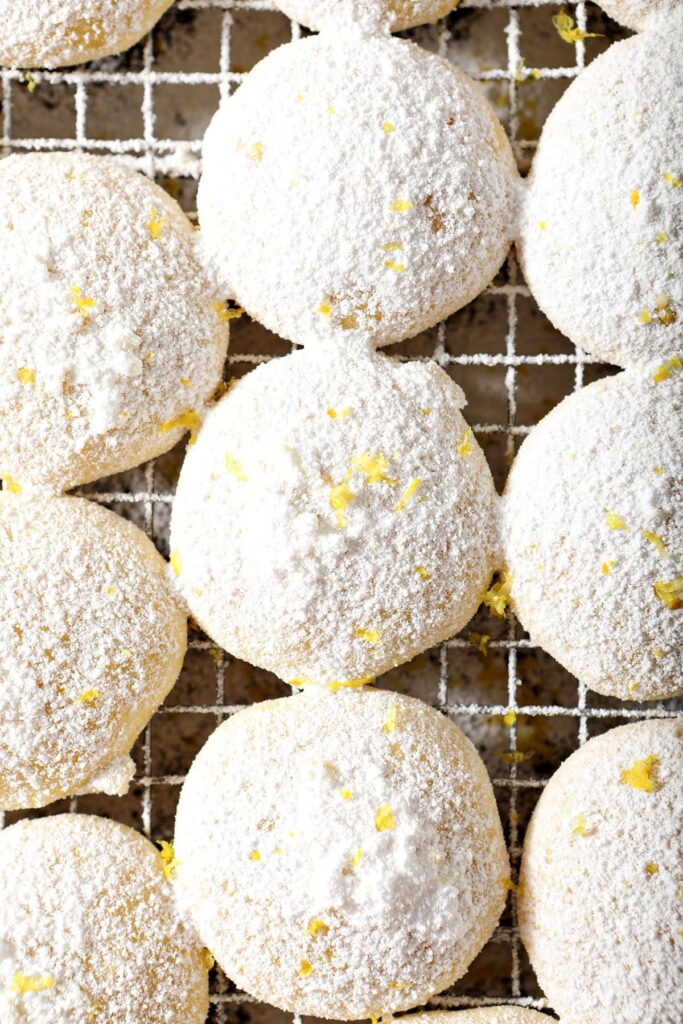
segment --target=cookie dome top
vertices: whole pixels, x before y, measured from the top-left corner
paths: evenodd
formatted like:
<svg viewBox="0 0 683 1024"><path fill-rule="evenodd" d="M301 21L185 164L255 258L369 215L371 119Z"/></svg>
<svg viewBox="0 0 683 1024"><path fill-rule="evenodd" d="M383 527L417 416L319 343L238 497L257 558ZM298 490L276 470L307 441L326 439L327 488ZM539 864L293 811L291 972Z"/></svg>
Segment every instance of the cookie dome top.
<svg viewBox="0 0 683 1024"><path fill-rule="evenodd" d="M324 345L271 361L236 382L208 417L183 466L172 515L172 559L181 589L198 623L229 652L300 685L311 683L358 685L453 634L475 613L491 576L496 545L496 495L486 461L462 415L463 393L436 364L403 363L355 346Z"/></svg>
<svg viewBox="0 0 683 1024"><path fill-rule="evenodd" d="M492 932L504 904L509 866L492 788L481 760L457 726L423 702L390 692L366 689L333 694L318 690L255 705L237 714L217 729L196 759L182 790L176 823L177 884L181 905L191 913L200 935L233 980L256 997L290 1011L351 1020L419 1005L460 976Z"/></svg>
<svg viewBox="0 0 683 1024"><path fill-rule="evenodd" d="M181 668L186 644L186 622L167 581L167 564L139 528L101 507L77 498L57 498L35 501L2 494L0 504L0 809L39 807L68 795L86 792L124 793L136 768L128 753L135 739L173 685Z"/></svg>
<svg viewBox="0 0 683 1024"><path fill-rule="evenodd" d="M198 205L206 257L242 306L270 329L291 340L312 344L328 337L348 341L371 337L375 344L387 344L415 334L469 302L489 283L504 259L511 239L517 174L508 140L477 86L452 64L404 39L326 33L278 48L252 70L237 92L222 105L206 133Z"/></svg>
<svg viewBox="0 0 683 1024"><path fill-rule="evenodd" d="M278 7L291 18L315 30L326 29L336 30L350 24L354 24L363 30L370 32L381 30L398 31L424 23L435 21L449 13L457 4L459 0L278 0Z"/></svg>
<svg viewBox="0 0 683 1024"><path fill-rule="evenodd" d="M660 19L669 18L681 9L677 0L599 0L600 5L608 14L627 27L637 30L643 30L655 26Z"/></svg>
<svg viewBox="0 0 683 1024"><path fill-rule="evenodd" d="M520 932L541 986L563 1024L640 1024L679 1020L683 1011L683 993L681 986L683 835L683 723L675 721L651 720L616 728L587 742L564 763L544 790L535 811L525 841L519 894Z"/></svg>
<svg viewBox="0 0 683 1024"><path fill-rule="evenodd" d="M18 4L13 0L0 0L0 19L3 29L0 45L0 64L12 67L57 67L85 62L123 51L133 45L147 32L170 5L172 0L93 0L31 0Z"/></svg>
<svg viewBox="0 0 683 1024"><path fill-rule="evenodd" d="M170 448L189 427L195 426L221 375L228 337L220 305L197 261L193 228L176 203L152 181L107 158L61 153L11 156L0 163L0 475L25 491L37 488L58 491L134 466Z"/></svg>
<svg viewBox="0 0 683 1024"><path fill-rule="evenodd" d="M0 832L0 1014L3 1024L43 1024L50 1022L110 1020L136 1024L204 1024L208 1008L208 986L204 952L193 931L184 924L176 909L171 881L172 867L145 837L122 825L93 816L70 814L20 822Z"/></svg>
<svg viewBox="0 0 683 1024"><path fill-rule="evenodd" d="M683 310L683 277L680 273L680 248L683 229L683 174L680 125L683 118L683 55L679 32L649 32L613 45L592 63L566 91L546 121L531 172L522 212L520 254L524 274L538 303L556 327L584 350L623 367L650 366L680 353Z"/></svg>
<svg viewBox="0 0 683 1024"><path fill-rule="evenodd" d="M683 379L678 372L664 366L655 381L627 372L597 382L569 396L535 427L522 446L509 476L504 503L504 544L513 606L531 637L576 676L597 692L631 700L655 700L683 692L683 550L680 545L683 526Z"/></svg>

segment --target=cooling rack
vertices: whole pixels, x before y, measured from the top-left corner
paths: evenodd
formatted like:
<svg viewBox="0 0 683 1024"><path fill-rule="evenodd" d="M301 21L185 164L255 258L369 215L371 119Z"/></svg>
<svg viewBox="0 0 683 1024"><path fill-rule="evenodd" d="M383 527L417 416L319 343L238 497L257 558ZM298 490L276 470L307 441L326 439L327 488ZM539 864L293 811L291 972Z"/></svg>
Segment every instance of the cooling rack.
<svg viewBox="0 0 683 1024"><path fill-rule="evenodd" d="M151 34L127 54L76 68L48 72L1 70L2 153L71 149L116 156L159 181L193 217L203 132L220 99L229 95L268 51L306 31L277 12L271 0L177 0ZM623 722L651 717L683 716L682 701L639 706L593 695L532 643L510 613L503 621L482 610L461 634L377 680L377 684L421 697L455 720L476 743L492 776L513 867L509 904L497 931L463 979L428 1004L435 1009L507 1004L532 1007L552 1015L538 987L518 937L514 885L526 824L541 789L562 760L592 735ZM473 303L436 327L387 350L403 359L432 359L463 386L469 402L467 416L501 487L519 444L532 425L567 393L615 370L576 349L552 327L534 304L512 254L490 287ZM439 23L403 33L458 64L481 84L506 128L521 170L527 171L546 114L584 66L611 43L627 34L589 2L565 4L579 29L601 34L569 45L560 38L551 20L560 5L537 0L463 0L457 10ZM137 775L127 797L88 796L61 802L39 812L0 814L0 827L23 817L73 810L104 814L135 827L155 840L171 838L176 799L190 763L216 725L248 703L291 693L291 689L275 677L227 656L191 624L188 654L180 679L135 746ZM182 445L141 468L82 488L79 492L141 525L163 554L168 555L168 521L184 449ZM287 1024L292 1016L251 1000L216 969L212 970L210 1023ZM261 362L290 352L291 346L245 318L234 323L225 379L240 376Z"/></svg>

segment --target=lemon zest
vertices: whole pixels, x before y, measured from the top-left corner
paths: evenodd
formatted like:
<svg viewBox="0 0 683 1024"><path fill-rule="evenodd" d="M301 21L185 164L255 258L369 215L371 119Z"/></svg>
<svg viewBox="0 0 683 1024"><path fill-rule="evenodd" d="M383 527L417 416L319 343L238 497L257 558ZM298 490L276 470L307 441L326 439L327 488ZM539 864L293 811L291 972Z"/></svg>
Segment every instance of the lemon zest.
<svg viewBox="0 0 683 1024"><path fill-rule="evenodd" d="M668 554L662 539L655 533L641 528L640 532L643 537L654 544L659 554L667 558Z"/></svg>
<svg viewBox="0 0 683 1024"><path fill-rule="evenodd" d="M503 717L503 722L506 727L510 728L516 723L517 719L517 712L513 709L508 709L508 710Z"/></svg>
<svg viewBox="0 0 683 1024"><path fill-rule="evenodd" d="M170 551L170 564L173 571L176 576L180 576L182 569L182 565L180 551L177 547Z"/></svg>
<svg viewBox="0 0 683 1024"><path fill-rule="evenodd" d="M394 212L405 212L409 210L413 205L411 201L406 199L399 199L401 198L393 200L390 204L390 209Z"/></svg>
<svg viewBox="0 0 683 1024"><path fill-rule="evenodd" d="M52 988L54 984L52 977L48 976L36 976L26 975L21 972L17 972L14 976L10 987L12 991L21 994L32 992L40 992Z"/></svg>
<svg viewBox="0 0 683 1024"><path fill-rule="evenodd" d="M199 414L194 410L187 410L176 417L170 420L164 422L159 426L160 434L164 434L177 428L182 428L190 431L190 437L188 444L192 445L196 442L198 431L201 421Z"/></svg>
<svg viewBox="0 0 683 1024"><path fill-rule="evenodd" d="M8 474L4 474L0 473L0 478L3 482L3 489L9 493L14 494L18 494L22 492L22 487L15 478Z"/></svg>
<svg viewBox="0 0 683 1024"><path fill-rule="evenodd" d="M415 572L422 580L426 581L431 579L431 574L427 571L423 565L418 565L415 570Z"/></svg>
<svg viewBox="0 0 683 1024"><path fill-rule="evenodd" d="M387 831L392 831L395 827L395 818L390 804L382 804L377 810L375 816L375 827L378 832Z"/></svg>
<svg viewBox="0 0 683 1024"><path fill-rule="evenodd" d="M657 598L671 610L677 610L683 606L683 576L680 576L670 581L656 581L653 588Z"/></svg>
<svg viewBox="0 0 683 1024"><path fill-rule="evenodd" d="M394 507L394 511L398 513L402 512L405 508L417 490L420 486L422 482L421 478L417 477L416 476L406 488L399 500Z"/></svg>
<svg viewBox="0 0 683 1024"><path fill-rule="evenodd" d="M226 452L225 459L226 468L229 474L233 476L236 480L244 482L248 480L241 463L238 459L234 457L228 452Z"/></svg>
<svg viewBox="0 0 683 1024"><path fill-rule="evenodd" d="M306 929L308 934L315 936L319 934L326 935L329 931L329 926L319 919L315 918L311 918Z"/></svg>
<svg viewBox="0 0 683 1024"><path fill-rule="evenodd" d="M469 456L473 451L472 440L472 429L468 427L465 431L462 439L456 448L457 456L465 457Z"/></svg>
<svg viewBox="0 0 683 1024"><path fill-rule="evenodd" d="M606 523L610 529L628 531L628 526L625 520L619 514L608 512L604 514Z"/></svg>
<svg viewBox="0 0 683 1024"><path fill-rule="evenodd" d="M19 369L17 372L18 379L24 384L30 384L34 385L36 381L35 373L33 369L24 367Z"/></svg>
<svg viewBox="0 0 683 1024"><path fill-rule="evenodd" d="M558 34L563 41L571 44L585 40L587 38L593 38L600 37L604 34L586 32L576 27L574 20L566 11L562 6L559 13L553 16L552 20Z"/></svg>
<svg viewBox="0 0 683 1024"><path fill-rule="evenodd" d="M162 868L165 878L170 882L175 876L176 869L180 862L176 859L175 852L173 845L167 841L161 840L157 844L162 862Z"/></svg>
<svg viewBox="0 0 683 1024"><path fill-rule="evenodd" d="M311 975L313 971L313 967L309 961L303 958L302 957L298 973L302 977L307 977Z"/></svg>
<svg viewBox="0 0 683 1024"><path fill-rule="evenodd" d="M228 307L226 303L218 301L212 304L212 307L217 314L220 321L224 323L237 319L244 315L245 311L242 307Z"/></svg>
<svg viewBox="0 0 683 1024"><path fill-rule="evenodd" d="M356 628L354 632L356 636L372 646L377 646L381 641L380 635L375 628L368 629L360 628Z"/></svg>
<svg viewBox="0 0 683 1024"><path fill-rule="evenodd" d="M85 691L79 695L78 700L83 703L88 704L94 703L99 695L100 690L96 688L92 688Z"/></svg>
<svg viewBox="0 0 683 1024"><path fill-rule="evenodd" d="M77 285L73 284L71 287L71 294L74 305L81 314L85 320L88 320L90 315L90 310L95 304L95 300L87 297L83 296L81 290Z"/></svg>
<svg viewBox="0 0 683 1024"><path fill-rule="evenodd" d="M663 175L663 179L665 183L676 189L680 187L682 183L682 180L670 172L665 172Z"/></svg>
<svg viewBox="0 0 683 1024"><path fill-rule="evenodd" d="M151 236L156 239L160 238L163 230L168 225L168 218L160 216L157 210L151 209L150 219L147 224L148 231Z"/></svg>
<svg viewBox="0 0 683 1024"><path fill-rule="evenodd" d="M398 707L394 704L389 710L386 717L383 728L386 735L390 734L398 728Z"/></svg>
<svg viewBox="0 0 683 1024"><path fill-rule="evenodd" d="M394 486L398 484L397 480L386 475L386 471L389 467L389 460L384 456L380 454L363 452L360 456L353 456L351 461L354 468L365 476L369 484L384 483Z"/></svg>
<svg viewBox="0 0 683 1024"><path fill-rule="evenodd" d="M658 756L653 754L641 760L637 760L628 768L622 769L620 773L620 783L645 792L654 792L658 787L656 775L660 760Z"/></svg>
<svg viewBox="0 0 683 1024"><path fill-rule="evenodd" d="M678 356L673 356L657 367L653 373L653 379L655 383L660 383L666 380L671 376L672 372L680 372L683 368L683 362Z"/></svg>
<svg viewBox="0 0 683 1024"><path fill-rule="evenodd" d="M406 268L405 264L394 261L389 260L384 262L384 266L388 269L393 271L399 273L405 272Z"/></svg>
<svg viewBox="0 0 683 1024"><path fill-rule="evenodd" d="M504 571L499 578L489 589L484 595L483 602L496 617L504 618L509 601L513 579L510 573Z"/></svg>

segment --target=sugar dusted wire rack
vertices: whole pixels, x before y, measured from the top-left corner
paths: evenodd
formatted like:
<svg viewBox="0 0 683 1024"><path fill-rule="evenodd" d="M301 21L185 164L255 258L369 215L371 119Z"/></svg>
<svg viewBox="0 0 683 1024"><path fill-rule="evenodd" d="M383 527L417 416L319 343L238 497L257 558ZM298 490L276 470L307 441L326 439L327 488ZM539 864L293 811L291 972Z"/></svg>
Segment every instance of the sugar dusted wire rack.
<svg viewBox="0 0 683 1024"><path fill-rule="evenodd" d="M2 153L68 149L116 156L163 183L194 218L195 184L201 170L201 136L214 108L243 81L254 61L276 45L301 36L303 29L276 13L272 0L178 0L152 33L128 54L81 67L51 71L1 70L1 142ZM492 774L516 878L525 824L544 783L565 757L592 734L628 720L683 715L683 703L672 701L642 707L592 695L531 643L509 612L506 620L491 619L483 608L467 629L415 661L379 679L378 684L420 696L457 721L477 744ZM402 359L434 360L463 385L470 403L469 419L501 486L519 444L534 423L566 394L613 370L574 347L553 330L536 307L511 255L501 273L479 299L430 331L388 350ZM561 92L602 48L627 34L587 2L566 4L578 27L604 34L569 45L560 40L551 20L560 5L542 0L463 0L455 12L435 25L406 34L457 63L482 84L504 122L522 171L528 167L544 117ZM232 658L192 628L188 654L179 682L137 742L137 777L127 798L80 797L31 814L75 810L105 814L136 827L154 839L171 838L176 799L191 760L215 726L248 703L290 693L289 686ZM550 1011L534 979L518 937L513 880L509 904L499 928L462 981L429 1003L434 1009L509 1004ZM80 493L137 522L166 555L173 492L183 454L182 445L146 466L82 489ZM270 1024L292 1018L254 1001L213 970L210 1021L215 1024L237 1021ZM235 377L292 347L247 320L235 323L225 374ZM0 827L27 815L0 812Z"/></svg>

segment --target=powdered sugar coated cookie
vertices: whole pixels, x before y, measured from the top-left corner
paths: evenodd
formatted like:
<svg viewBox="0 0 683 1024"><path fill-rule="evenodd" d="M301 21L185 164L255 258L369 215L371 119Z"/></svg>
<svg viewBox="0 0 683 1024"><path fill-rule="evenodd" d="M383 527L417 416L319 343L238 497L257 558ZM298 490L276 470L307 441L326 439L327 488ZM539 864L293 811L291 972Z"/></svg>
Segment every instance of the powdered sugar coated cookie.
<svg viewBox="0 0 683 1024"><path fill-rule="evenodd" d="M505 901L508 862L492 788L481 760L456 725L420 701L386 691L366 689L335 694L317 690L252 706L220 726L197 757L182 790L176 824L179 899L190 910L201 937L233 980L256 997L293 1012L353 1020L419 1005L461 975L492 932Z"/></svg>
<svg viewBox="0 0 683 1024"><path fill-rule="evenodd" d="M397 31L428 22L433 22L444 16L457 5L458 0L278 0L279 8L290 17L313 29L329 29L334 30L349 24L354 24L369 32L385 29Z"/></svg>

